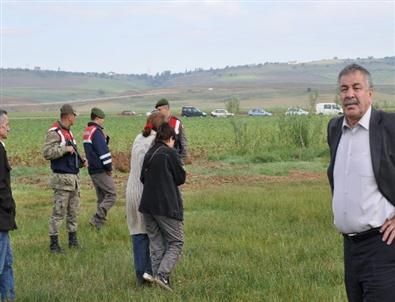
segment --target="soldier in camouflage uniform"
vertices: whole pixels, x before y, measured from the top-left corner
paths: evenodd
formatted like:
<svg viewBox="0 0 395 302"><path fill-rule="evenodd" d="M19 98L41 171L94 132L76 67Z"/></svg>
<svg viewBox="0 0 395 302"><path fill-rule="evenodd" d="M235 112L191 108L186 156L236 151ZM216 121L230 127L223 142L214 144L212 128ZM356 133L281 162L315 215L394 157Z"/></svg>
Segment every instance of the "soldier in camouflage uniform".
<svg viewBox="0 0 395 302"><path fill-rule="evenodd" d="M52 213L50 220L49 232L50 238L50 252L55 253L63 253L64 251L60 246L58 242L58 229L67 213L66 226L69 236L69 248L81 248L77 238L77 218L79 211L79 196L80 182L79 169L83 166L87 166L87 162L79 156L76 146L76 142L70 129L74 122L77 115L75 110L70 105L66 104L60 108L60 120L54 123L47 133L43 150L44 158L51 161L51 165L52 175L50 179L50 185L54 192L54 201Z"/></svg>

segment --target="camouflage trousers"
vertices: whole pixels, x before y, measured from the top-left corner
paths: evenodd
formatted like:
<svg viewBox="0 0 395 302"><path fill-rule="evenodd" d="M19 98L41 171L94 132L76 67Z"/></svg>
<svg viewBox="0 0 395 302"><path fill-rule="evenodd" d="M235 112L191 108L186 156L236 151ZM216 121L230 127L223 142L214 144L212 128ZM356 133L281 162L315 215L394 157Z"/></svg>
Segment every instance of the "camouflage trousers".
<svg viewBox="0 0 395 302"><path fill-rule="evenodd" d="M49 236L58 235L58 230L63 221L66 215L66 228L69 233L77 231L77 217L79 213L80 204L79 195L79 191L77 188L73 191L68 191L54 188L54 201L52 213L50 220L49 232Z"/></svg>

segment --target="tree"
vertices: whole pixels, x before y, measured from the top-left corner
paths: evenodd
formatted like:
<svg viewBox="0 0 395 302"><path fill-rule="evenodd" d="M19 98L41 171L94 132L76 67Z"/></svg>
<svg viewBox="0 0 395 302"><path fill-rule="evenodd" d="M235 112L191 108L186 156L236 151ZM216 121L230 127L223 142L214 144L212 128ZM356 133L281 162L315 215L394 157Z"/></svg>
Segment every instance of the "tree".
<svg viewBox="0 0 395 302"><path fill-rule="evenodd" d="M226 102L226 107L228 111L236 114L239 113L240 109L240 102L238 98L236 97L232 97L231 99Z"/></svg>
<svg viewBox="0 0 395 302"><path fill-rule="evenodd" d="M310 107L312 111L314 111L317 99L318 99L319 94L317 90L310 90L308 95L309 99Z"/></svg>

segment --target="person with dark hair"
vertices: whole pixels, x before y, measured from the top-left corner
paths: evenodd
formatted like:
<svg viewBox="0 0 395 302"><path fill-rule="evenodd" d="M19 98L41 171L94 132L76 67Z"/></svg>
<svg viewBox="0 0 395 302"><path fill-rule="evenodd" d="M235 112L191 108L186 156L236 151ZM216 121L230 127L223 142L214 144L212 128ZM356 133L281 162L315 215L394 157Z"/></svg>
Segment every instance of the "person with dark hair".
<svg viewBox="0 0 395 302"><path fill-rule="evenodd" d="M155 139L155 143L145 155L140 177L141 181L144 185L139 211L143 214L145 224L150 243L150 250L152 267L152 271L155 277L154 280L158 285L167 290L172 290L169 277L176 264L181 256L184 242L183 221L183 204L180 192L178 186L184 184L186 177L186 173L174 147L176 134L174 130L168 123L164 123L159 128Z"/></svg>
<svg viewBox="0 0 395 302"><path fill-rule="evenodd" d="M17 227L15 219L16 213L16 206L12 195L10 174L11 168L7 156L4 140L7 139L10 129L7 111L0 109L0 287L1 301L14 301L15 296L14 289L13 264L13 256L9 234L9 231L15 230Z"/></svg>
<svg viewBox="0 0 395 302"><path fill-rule="evenodd" d="M43 155L46 160L50 160L52 173L50 184L54 192L54 200L49 229L50 241L50 252L55 253L63 253L64 251L60 246L58 242L58 229L67 213L67 229L69 237L69 248L79 248L81 247L77 238L77 229L78 225L77 220L80 205L79 202L80 180L79 172L80 168L87 166L87 161L80 156L77 147L75 139L70 129L75 121L77 114L71 105L65 103L60 110L60 121L55 122L47 132L45 143L43 147Z"/></svg>
<svg viewBox="0 0 395 302"><path fill-rule="evenodd" d="M330 149L330 164L328 170L328 176L333 195L332 203L335 227L344 237L344 251L345 285L349 301L393 301L395 294L395 183L395 114L376 110L372 108L373 85L369 71L357 64L347 65L339 74L338 79L339 92L344 112L344 116L333 118L328 125L328 142Z"/></svg>
<svg viewBox="0 0 395 302"><path fill-rule="evenodd" d="M155 108L160 111L166 116L166 120L169 124L175 131L176 136L175 137L175 148L181 159L183 163L190 163L190 159L188 153L186 133L185 135L185 129L180 119L173 115L170 109L170 105L168 99L163 98L156 102Z"/></svg>
<svg viewBox="0 0 395 302"><path fill-rule="evenodd" d="M165 117L161 112L157 111L148 116L144 129L135 139L132 145L130 174L128 180L126 190L126 203L127 223L131 239L137 287L140 287L147 282L153 282L152 270L149 249L149 240L144 221L143 216L138 210L143 189L143 185L140 180L141 169L145 155L154 142L158 128L164 121Z"/></svg>
<svg viewBox="0 0 395 302"><path fill-rule="evenodd" d="M83 142L85 153L89 163L88 171L96 191L97 199L97 207L96 212L88 222L98 230L104 225L107 219L107 215L110 208L116 203L116 190L112 175L112 157L108 145L110 137L104 132L103 127L105 119L105 113L100 109L95 107L91 109L91 119L84 131L83 136Z"/></svg>

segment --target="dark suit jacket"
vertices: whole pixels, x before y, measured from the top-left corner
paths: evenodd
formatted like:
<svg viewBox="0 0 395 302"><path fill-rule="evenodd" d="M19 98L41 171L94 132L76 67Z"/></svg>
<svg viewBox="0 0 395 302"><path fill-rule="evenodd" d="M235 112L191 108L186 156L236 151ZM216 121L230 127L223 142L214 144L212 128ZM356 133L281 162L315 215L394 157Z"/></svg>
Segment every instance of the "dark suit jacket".
<svg viewBox="0 0 395 302"><path fill-rule="evenodd" d="M379 190L384 197L395 206L395 113L389 113L372 109L369 127L370 150L374 174ZM338 146L342 133L342 125L344 116L340 117L337 117L331 120L328 125L327 138L328 144L330 148L330 155L331 159L327 172L332 191L333 192L334 187L333 174L335 159Z"/></svg>
<svg viewBox="0 0 395 302"><path fill-rule="evenodd" d="M11 168L8 161L6 151L4 147L0 141L0 231L7 231L12 230L17 228L15 220L15 203L12 194L10 180L10 174Z"/></svg>

